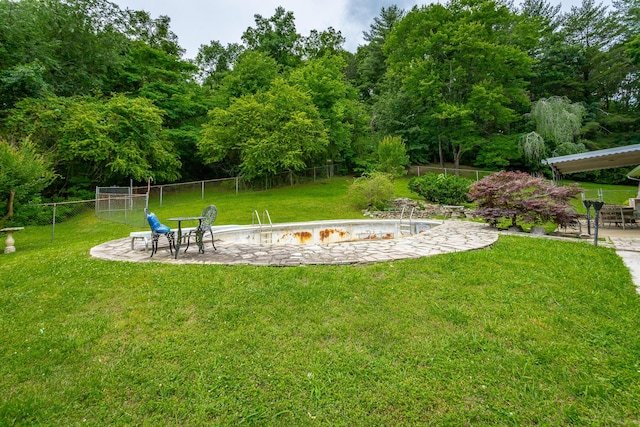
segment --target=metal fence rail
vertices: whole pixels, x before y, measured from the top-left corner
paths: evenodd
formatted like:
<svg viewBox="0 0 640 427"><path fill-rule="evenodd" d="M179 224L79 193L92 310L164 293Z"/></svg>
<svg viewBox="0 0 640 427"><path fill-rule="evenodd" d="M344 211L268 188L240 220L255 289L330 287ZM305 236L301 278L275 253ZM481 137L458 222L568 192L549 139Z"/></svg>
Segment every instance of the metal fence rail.
<svg viewBox="0 0 640 427"><path fill-rule="evenodd" d="M157 201L159 205L171 204L174 198L183 197L188 193L197 193L202 200L211 195L223 193L260 190L279 186L294 185L306 182L311 182L336 176L338 169L336 164L331 164L321 167L313 168L297 173L287 171L262 183L248 182L241 177L217 179L149 186L111 187L96 187L96 198L92 200L70 201L27 205L29 212L25 219L25 225L51 225L51 240L54 241L56 224L85 213L94 212L96 217L102 220L120 223L140 227L146 227L146 222L142 213L148 205L150 200Z"/></svg>
<svg viewBox="0 0 640 427"><path fill-rule="evenodd" d="M56 224L85 213L93 211L98 219L126 224L138 227L146 227L146 222L142 213L151 201L160 205L169 205L179 197L183 197L188 193L192 193L203 200L215 194L262 190L268 188L280 186L288 186L340 176L339 169L334 163L327 166L312 168L300 173L285 172L263 183L247 182L240 177L217 179L149 186L113 187L99 187L96 192L96 198L92 200L73 201L25 205L28 212L24 225L51 225L51 240L54 241ZM419 175L427 173L457 174L476 181L496 172L489 171L432 167L434 166L411 166L408 174ZM636 190L606 190L598 189L585 191L584 198L601 200L606 202L612 197L619 200L621 195L625 198L636 198Z"/></svg>
<svg viewBox="0 0 640 427"><path fill-rule="evenodd" d="M51 225L51 241L54 242L56 225L70 219L86 213L94 213L99 219L108 221L121 223L136 226L144 226L145 222L142 213L146 205L146 195L130 195L132 196L104 197L99 199L75 201L70 201L27 205L30 211L30 215L28 219L28 225Z"/></svg>
<svg viewBox="0 0 640 427"><path fill-rule="evenodd" d="M95 209L96 215L99 219L114 222L136 226L144 226L144 218L141 213L148 204L146 194L109 194L102 193L95 199Z"/></svg>
<svg viewBox="0 0 640 427"><path fill-rule="evenodd" d="M28 205L31 213L29 220L29 225L51 225L51 241L54 242L55 234L56 224L61 223L69 219L85 213L95 211L96 200L83 200L81 201L71 201Z"/></svg>
<svg viewBox="0 0 640 427"><path fill-rule="evenodd" d="M496 173L495 171L491 171L454 168L443 167L425 166L416 165L410 167L408 173L411 175L422 175L426 173L434 173L448 175L457 175L477 181L485 177Z"/></svg>
<svg viewBox="0 0 640 427"><path fill-rule="evenodd" d="M204 200L208 194L223 192L233 192L237 194L242 191L256 191L285 186L289 186L331 178L335 176L341 176L342 172L339 164L330 163L325 166L310 168L300 172L285 171L280 174L261 181L247 181L241 176L236 177L167 184L142 186L135 186L131 187L132 194L145 194L149 192L149 201L157 201L159 205L170 204L172 198L187 193L199 193L199 197Z"/></svg>

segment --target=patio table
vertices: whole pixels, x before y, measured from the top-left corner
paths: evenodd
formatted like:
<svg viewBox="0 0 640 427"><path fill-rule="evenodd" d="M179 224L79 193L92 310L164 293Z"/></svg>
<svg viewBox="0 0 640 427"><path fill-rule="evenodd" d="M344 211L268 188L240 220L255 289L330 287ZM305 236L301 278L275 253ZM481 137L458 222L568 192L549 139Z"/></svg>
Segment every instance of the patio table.
<svg viewBox="0 0 640 427"><path fill-rule="evenodd" d="M180 217L168 218L169 221L178 221L178 231L175 244L175 259L177 259L180 248L182 241L182 221L198 221L198 226L196 230L196 240L199 249L199 253L204 253L204 246L202 240L202 236L203 232L201 226L202 220L205 217L199 216L191 216L187 217Z"/></svg>
<svg viewBox="0 0 640 427"><path fill-rule="evenodd" d="M447 217L454 218L460 217L464 216L464 206L452 205L443 205L442 207L444 211L444 218L446 219Z"/></svg>
<svg viewBox="0 0 640 427"><path fill-rule="evenodd" d="M624 230L626 225L631 225L635 224L635 212L634 208L629 206L609 205L604 205L600 211L600 215L601 223L603 226L607 223L611 224L613 223L616 227L621 226Z"/></svg>

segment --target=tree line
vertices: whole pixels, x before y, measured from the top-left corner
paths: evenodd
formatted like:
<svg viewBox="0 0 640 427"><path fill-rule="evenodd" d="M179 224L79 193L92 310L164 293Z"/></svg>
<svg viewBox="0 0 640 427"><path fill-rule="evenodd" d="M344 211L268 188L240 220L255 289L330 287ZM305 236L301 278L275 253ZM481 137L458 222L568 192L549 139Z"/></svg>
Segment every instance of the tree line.
<svg viewBox="0 0 640 427"><path fill-rule="evenodd" d="M564 13L546 0L525 0L520 4L491 0L455 0L403 10L395 6L382 8L355 53L345 51L342 33L331 28L302 35L297 32L293 13L279 6L272 17L255 16L255 24L244 32L240 42L224 46L216 40L202 45L195 59L186 59L167 16L153 17L147 12L121 8L105 0L0 0L0 174L0 203L16 195L18 202L39 193L45 198L78 197L96 185L128 184L129 180L164 182L241 175L247 180L265 180L285 170L297 171L335 161L358 173L375 167L379 142L387 137L400 137L411 162L465 164L493 170L501 169L539 171L541 157L639 143L638 103L640 52L640 1L615 0L610 7L588 0ZM39 167L16 168L24 157ZM27 181L29 191L15 191Z"/></svg>

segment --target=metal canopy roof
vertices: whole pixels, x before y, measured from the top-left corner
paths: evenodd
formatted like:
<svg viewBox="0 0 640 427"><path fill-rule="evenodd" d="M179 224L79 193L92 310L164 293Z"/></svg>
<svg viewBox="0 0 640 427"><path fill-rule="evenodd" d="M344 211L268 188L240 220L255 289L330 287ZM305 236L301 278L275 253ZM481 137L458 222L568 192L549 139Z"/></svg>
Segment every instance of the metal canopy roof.
<svg viewBox="0 0 640 427"><path fill-rule="evenodd" d="M631 145L564 156L549 158L542 161L550 166L555 173L566 174L619 167L634 166L640 164L640 144Z"/></svg>

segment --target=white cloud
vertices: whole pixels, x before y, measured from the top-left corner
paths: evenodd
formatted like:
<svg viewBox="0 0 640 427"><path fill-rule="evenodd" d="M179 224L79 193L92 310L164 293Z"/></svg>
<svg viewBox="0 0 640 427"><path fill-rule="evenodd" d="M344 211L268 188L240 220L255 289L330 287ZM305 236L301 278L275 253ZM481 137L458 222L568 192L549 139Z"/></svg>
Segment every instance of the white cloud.
<svg viewBox="0 0 640 427"><path fill-rule="evenodd" d="M186 57L195 57L200 46L214 40L226 45L230 43L241 43L241 36L247 28L255 25L254 15L259 14L266 18L273 16L277 7L281 6L294 14L297 32L304 36L308 35L311 30L323 31L330 27L341 32L346 39L345 48L354 53L358 45L363 43L362 33L369 30L374 18L379 16L381 8L396 5L407 10L417 4L427 4L431 1L399 0L223 0L112 0L121 7L137 10L147 10L153 18L163 15L171 17L171 28L178 37L180 46L187 50ZM563 3L563 10L569 10L571 5L580 5L582 0L568 0Z"/></svg>
<svg viewBox="0 0 640 427"><path fill-rule="evenodd" d="M247 28L255 25L254 15L259 14L266 18L273 16L277 7L281 6L294 14L297 32L306 37L311 30L323 31L330 27L341 32L346 39L345 48L353 52L362 41L362 32L367 30L383 6L410 4L409 7L418 2L405 0L401 2L382 0L371 1L363 0L331 0L311 1L289 0L216 0L212 1L192 0L114 0L120 7L147 11L155 18L163 14L171 17L171 28L178 36L180 45L187 50L187 57L194 57L200 46L213 40L218 41L225 45L229 43L241 43L241 36Z"/></svg>

